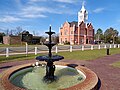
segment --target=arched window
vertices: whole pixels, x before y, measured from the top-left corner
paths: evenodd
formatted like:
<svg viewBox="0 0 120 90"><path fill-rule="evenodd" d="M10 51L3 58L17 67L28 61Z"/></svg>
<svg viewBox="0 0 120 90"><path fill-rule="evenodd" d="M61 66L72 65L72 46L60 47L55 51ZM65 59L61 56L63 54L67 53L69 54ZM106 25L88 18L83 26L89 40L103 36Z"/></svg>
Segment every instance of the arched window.
<svg viewBox="0 0 120 90"><path fill-rule="evenodd" d="M71 31L71 36L73 33L73 31Z"/></svg>
<svg viewBox="0 0 120 90"><path fill-rule="evenodd" d="M64 35L67 35L68 30L65 30L64 33Z"/></svg>
<svg viewBox="0 0 120 90"><path fill-rule="evenodd" d="M61 34L62 36L62 31Z"/></svg>

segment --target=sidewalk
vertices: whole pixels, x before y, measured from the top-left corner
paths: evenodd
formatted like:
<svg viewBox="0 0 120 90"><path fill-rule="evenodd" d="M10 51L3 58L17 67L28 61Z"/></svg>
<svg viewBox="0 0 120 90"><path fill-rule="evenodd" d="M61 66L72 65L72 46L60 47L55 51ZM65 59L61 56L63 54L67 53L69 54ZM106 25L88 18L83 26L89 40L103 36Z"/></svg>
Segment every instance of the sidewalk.
<svg viewBox="0 0 120 90"><path fill-rule="evenodd" d="M101 81L101 86L100 90L120 90L120 68L116 68L111 66L110 64L111 64L117 61L120 61L120 54L118 54L114 55L108 56L94 60L89 61L85 61L71 60L64 60L64 62L67 62L76 64L81 65L86 65L84 66L89 68L97 74Z"/></svg>
<svg viewBox="0 0 120 90"><path fill-rule="evenodd" d="M97 74L101 81L101 86L100 90L119 90L120 88L120 81L119 83L120 79L120 68L116 68L109 65L117 61L120 61L120 54L115 54L117 55L112 55L101 58L94 60L88 61L72 60L62 60L62 62L72 63L73 64L84 65L92 70ZM18 61L6 63L1 63L0 66L0 73L1 73L5 70L9 68L14 66L23 64L28 63L35 62L35 58L34 60L19 61L18 63Z"/></svg>

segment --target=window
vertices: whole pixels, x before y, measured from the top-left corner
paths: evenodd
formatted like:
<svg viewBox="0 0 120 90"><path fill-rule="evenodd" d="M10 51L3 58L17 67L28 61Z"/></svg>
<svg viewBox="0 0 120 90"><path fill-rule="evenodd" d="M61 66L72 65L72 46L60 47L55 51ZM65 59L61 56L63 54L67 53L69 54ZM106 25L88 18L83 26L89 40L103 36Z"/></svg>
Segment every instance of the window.
<svg viewBox="0 0 120 90"><path fill-rule="evenodd" d="M73 34L73 31L71 31L71 34Z"/></svg>
<svg viewBox="0 0 120 90"><path fill-rule="evenodd" d="M65 41L67 41L67 38L65 38Z"/></svg>
<svg viewBox="0 0 120 90"><path fill-rule="evenodd" d="M64 33L64 35L67 35L67 32L69 31L65 30Z"/></svg>
<svg viewBox="0 0 120 90"><path fill-rule="evenodd" d="M61 34L62 36L62 31Z"/></svg>
<svg viewBox="0 0 120 90"><path fill-rule="evenodd" d="M80 42L83 43L84 41L84 39L80 39Z"/></svg>
<svg viewBox="0 0 120 90"><path fill-rule="evenodd" d="M75 29L74 33L75 35L78 34L78 31Z"/></svg>
<svg viewBox="0 0 120 90"><path fill-rule="evenodd" d="M62 43L62 39L61 37L61 41Z"/></svg>
<svg viewBox="0 0 120 90"><path fill-rule="evenodd" d="M85 29L85 35L87 35L87 29Z"/></svg>
<svg viewBox="0 0 120 90"><path fill-rule="evenodd" d="M84 35L84 28L81 28L80 33L80 35Z"/></svg>
<svg viewBox="0 0 120 90"><path fill-rule="evenodd" d="M89 35L91 35L92 37L93 33L92 30L89 30Z"/></svg>

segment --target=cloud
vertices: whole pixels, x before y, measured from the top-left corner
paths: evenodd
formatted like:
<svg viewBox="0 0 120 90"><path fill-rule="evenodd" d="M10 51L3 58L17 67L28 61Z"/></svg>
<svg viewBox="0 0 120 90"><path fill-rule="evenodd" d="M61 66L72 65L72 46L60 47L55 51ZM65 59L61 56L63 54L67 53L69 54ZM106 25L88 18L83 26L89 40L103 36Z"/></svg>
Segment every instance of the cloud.
<svg viewBox="0 0 120 90"><path fill-rule="evenodd" d="M18 7L22 7L22 5L21 0L15 0L15 2Z"/></svg>
<svg viewBox="0 0 120 90"><path fill-rule="evenodd" d="M52 1L46 0L30 0L29 2L33 3L36 2L56 2L63 3L67 3L71 4L72 3L76 3L80 1L76 0L50 0Z"/></svg>
<svg viewBox="0 0 120 90"><path fill-rule="evenodd" d="M79 1L77 0L52 0L56 2L67 3L75 3Z"/></svg>
<svg viewBox="0 0 120 90"><path fill-rule="evenodd" d="M39 12L41 13L44 12L49 12L49 9L45 7L33 6L29 6L27 7L22 9L23 12L26 13L35 13L35 14Z"/></svg>
<svg viewBox="0 0 120 90"><path fill-rule="evenodd" d="M120 19L119 19L115 21L119 22L117 23L120 23Z"/></svg>
<svg viewBox="0 0 120 90"><path fill-rule="evenodd" d="M23 9L22 10L21 15L22 17L33 18L40 18L38 17L43 18L48 17L45 15L48 15L48 13L57 14L72 14L74 13L70 11L72 10L66 10L64 6L61 10L61 8L51 8L47 7L33 6L29 6Z"/></svg>
<svg viewBox="0 0 120 90"><path fill-rule="evenodd" d="M1 23L3 21L7 21L5 19L7 18L14 19L13 22L15 21L26 20L29 18L43 18L48 17L42 13L44 12L47 11L45 9L47 8L43 8L32 6L24 6L26 7L22 7L16 12L18 13L14 12L9 12L11 13L7 12L9 13L4 13L5 17L0 19ZM14 17L11 16L15 15L14 16ZM8 16L7 17L7 15L8 15ZM10 17L9 18L9 16L10 16ZM45 11L44 11L44 10L45 10Z"/></svg>
<svg viewBox="0 0 120 90"><path fill-rule="evenodd" d="M103 11L104 10L106 9L103 8L98 8L92 11L95 13L99 13Z"/></svg>
<svg viewBox="0 0 120 90"><path fill-rule="evenodd" d="M44 18L48 16L46 16L41 14L37 15L33 14L26 14L22 17L31 18Z"/></svg>
<svg viewBox="0 0 120 90"><path fill-rule="evenodd" d="M48 0L30 0L30 2L39 2L46 1Z"/></svg>
<svg viewBox="0 0 120 90"><path fill-rule="evenodd" d="M79 1L77 0L52 0L50 1L48 0L28 0L28 2L23 3L22 0L15 0L16 6L18 6L17 9L17 11L10 11L3 13L2 14L0 20L0 22L9 23L16 22L29 19L40 18L45 18L49 16L49 14L66 14L71 15L75 14L74 10L70 9L70 7L68 7L64 4L61 3L74 3ZM57 4L51 7L49 6L53 3L55 3L58 2ZM44 2L41 6L41 3L36 3L38 2ZM33 2L34 3L29 3L29 2ZM49 4L48 2L46 1L49 1Z"/></svg>
<svg viewBox="0 0 120 90"><path fill-rule="evenodd" d="M26 8L22 9L21 15L22 17L31 18L43 18L48 17L43 13L50 12L51 12L49 8L43 7L33 6L29 6Z"/></svg>
<svg viewBox="0 0 120 90"><path fill-rule="evenodd" d="M2 18L0 18L0 22L8 23L9 21L9 23L14 22L20 21L22 19L20 18L19 18L11 16L5 16Z"/></svg>

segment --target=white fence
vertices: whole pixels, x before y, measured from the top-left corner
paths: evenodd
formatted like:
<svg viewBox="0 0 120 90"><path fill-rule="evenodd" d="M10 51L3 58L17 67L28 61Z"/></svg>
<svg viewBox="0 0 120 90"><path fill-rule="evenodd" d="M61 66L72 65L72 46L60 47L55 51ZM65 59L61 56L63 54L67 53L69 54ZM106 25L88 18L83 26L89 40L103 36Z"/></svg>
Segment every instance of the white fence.
<svg viewBox="0 0 120 90"><path fill-rule="evenodd" d="M10 55L25 54L26 54L26 56L29 54L33 54L37 55L39 53L44 53L48 52L48 48L44 46L41 47L37 46L39 47L34 46L36 47L29 47L29 45L25 45L27 46L20 48L22 47L13 47L0 49L0 55L5 55L3 56L9 57ZM114 48L120 48L120 44L105 44L103 45L77 45L69 46L71 45L61 46L55 46L52 48L52 52L59 53L57 52L67 51L74 52L72 51L79 50L83 51L86 50L90 50L99 49Z"/></svg>

